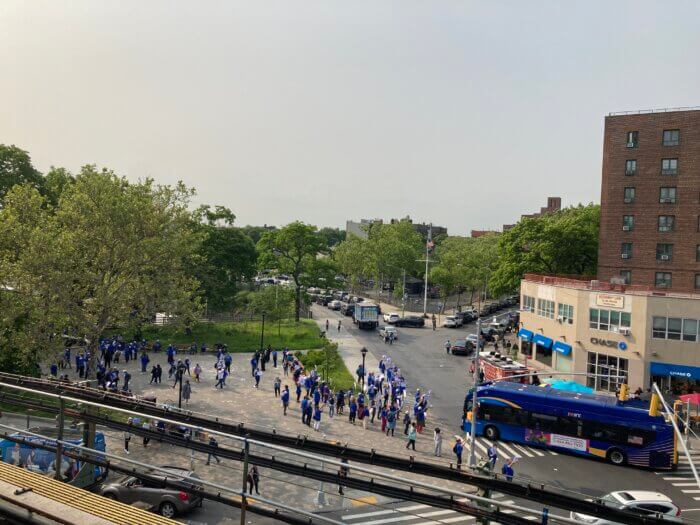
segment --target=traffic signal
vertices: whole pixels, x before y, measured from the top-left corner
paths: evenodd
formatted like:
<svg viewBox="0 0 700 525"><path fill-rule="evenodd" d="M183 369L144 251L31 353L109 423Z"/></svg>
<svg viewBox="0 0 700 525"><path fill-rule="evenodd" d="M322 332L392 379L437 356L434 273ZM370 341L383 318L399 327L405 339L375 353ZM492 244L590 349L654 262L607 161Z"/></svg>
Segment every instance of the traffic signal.
<svg viewBox="0 0 700 525"><path fill-rule="evenodd" d="M629 391L629 386L626 384L622 384L621 386L620 384L619 399L621 401L625 401L628 399Z"/></svg>
<svg viewBox="0 0 700 525"><path fill-rule="evenodd" d="M650 401L649 410L649 415L653 417L658 416L659 414L659 409L660 401L659 396L655 393L653 393Z"/></svg>

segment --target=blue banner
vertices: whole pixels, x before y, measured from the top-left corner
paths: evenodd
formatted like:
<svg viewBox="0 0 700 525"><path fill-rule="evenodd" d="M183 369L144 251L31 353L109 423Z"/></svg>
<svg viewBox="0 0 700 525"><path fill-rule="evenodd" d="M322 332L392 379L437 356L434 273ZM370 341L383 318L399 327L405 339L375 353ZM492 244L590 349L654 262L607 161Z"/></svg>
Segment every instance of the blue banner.
<svg viewBox="0 0 700 525"><path fill-rule="evenodd" d="M685 365L652 362L650 365L650 372L652 376L669 376L684 379L700 380L700 367L689 366Z"/></svg>

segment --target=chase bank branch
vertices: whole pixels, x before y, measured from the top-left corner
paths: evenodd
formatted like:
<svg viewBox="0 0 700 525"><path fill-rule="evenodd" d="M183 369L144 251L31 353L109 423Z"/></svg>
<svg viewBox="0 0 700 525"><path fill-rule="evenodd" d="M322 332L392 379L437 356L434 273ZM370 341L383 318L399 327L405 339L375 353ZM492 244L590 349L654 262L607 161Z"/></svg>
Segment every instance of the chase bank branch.
<svg viewBox="0 0 700 525"><path fill-rule="evenodd" d="M700 390L700 295L658 292L645 287L527 274L521 282L521 323L518 331L520 360L543 373L558 373L555 377L575 381L600 391L615 392L621 383L628 383L631 391L649 388L652 382L657 382L661 388L679 394Z"/></svg>

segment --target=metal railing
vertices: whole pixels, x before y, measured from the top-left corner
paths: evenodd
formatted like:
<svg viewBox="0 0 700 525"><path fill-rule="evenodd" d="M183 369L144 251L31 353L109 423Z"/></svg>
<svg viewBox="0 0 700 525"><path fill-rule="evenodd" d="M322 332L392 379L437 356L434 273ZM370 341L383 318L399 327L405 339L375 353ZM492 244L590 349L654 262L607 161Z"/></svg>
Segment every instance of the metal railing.
<svg viewBox="0 0 700 525"><path fill-rule="evenodd" d="M696 111L700 110L700 106L690 106L688 107L678 107L662 108L639 110L622 111L614 112L609 112L607 116L614 116L635 115L642 114L665 113L669 112L690 111Z"/></svg>

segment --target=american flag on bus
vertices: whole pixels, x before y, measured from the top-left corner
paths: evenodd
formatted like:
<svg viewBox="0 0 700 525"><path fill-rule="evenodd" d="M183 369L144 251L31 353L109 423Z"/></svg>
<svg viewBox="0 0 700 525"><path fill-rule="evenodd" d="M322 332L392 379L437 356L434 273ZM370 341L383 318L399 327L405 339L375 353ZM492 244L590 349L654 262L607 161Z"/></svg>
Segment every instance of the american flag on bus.
<svg viewBox="0 0 700 525"><path fill-rule="evenodd" d="M430 228L428 232L426 246L428 253L432 253L434 246L434 242L432 238L432 229Z"/></svg>

